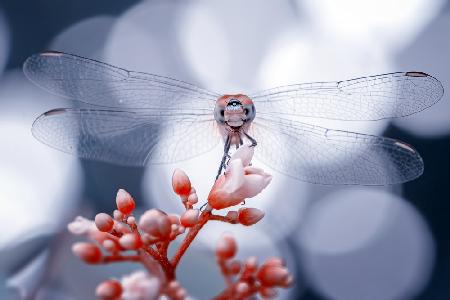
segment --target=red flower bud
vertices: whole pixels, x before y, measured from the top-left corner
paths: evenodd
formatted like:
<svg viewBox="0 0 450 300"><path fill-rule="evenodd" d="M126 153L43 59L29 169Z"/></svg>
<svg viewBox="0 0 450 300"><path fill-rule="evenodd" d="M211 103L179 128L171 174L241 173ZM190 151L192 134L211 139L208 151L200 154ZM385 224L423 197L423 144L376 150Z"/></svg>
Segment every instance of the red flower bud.
<svg viewBox="0 0 450 300"><path fill-rule="evenodd" d="M107 239L103 241L102 245L105 250L111 253L115 253L119 251L119 247L117 243L115 241Z"/></svg>
<svg viewBox="0 0 450 300"><path fill-rule="evenodd" d="M262 211L256 208L242 208L244 209L239 209L239 211L238 218L240 223L246 226L250 226L255 224L261 220L264 216L266 214Z"/></svg>
<svg viewBox="0 0 450 300"><path fill-rule="evenodd" d="M220 238L217 243L216 248L216 254L217 258L225 260L229 259L235 256L235 255L237 251L237 246L236 242L234 238L231 234L225 233Z"/></svg>
<svg viewBox="0 0 450 300"><path fill-rule="evenodd" d="M267 287L261 287L259 290L259 292L262 298L265 299L272 299L276 297L277 295L277 291L275 289Z"/></svg>
<svg viewBox="0 0 450 300"><path fill-rule="evenodd" d="M98 229L103 232L108 232L112 230L114 225L114 221L112 218L112 217L105 213L100 213L95 216L95 224Z"/></svg>
<svg viewBox="0 0 450 300"><path fill-rule="evenodd" d="M123 235L119 240L120 245L124 248L128 250L135 250L141 247L142 246L142 242L139 236L140 235L138 235L134 233L130 233Z"/></svg>
<svg viewBox="0 0 450 300"><path fill-rule="evenodd" d="M284 267L267 265L263 265L259 270L257 274L257 277L261 284L268 287L278 286L282 286L288 280L289 274L288 270Z"/></svg>
<svg viewBox="0 0 450 300"><path fill-rule="evenodd" d="M198 223L199 215L199 210L197 209L189 209L181 216L180 220L181 224L185 227L191 227Z"/></svg>
<svg viewBox="0 0 450 300"><path fill-rule="evenodd" d="M122 189L119 189L116 197L116 201L117 207L119 211L126 215L130 214L134 209L135 207L135 202L132 197L129 193Z"/></svg>
<svg viewBox="0 0 450 300"><path fill-rule="evenodd" d="M171 232L171 222L169 218L166 214L159 210L155 209L152 209L147 211L140 217L139 226L141 230L154 237L161 239L165 239L169 237Z"/></svg>
<svg viewBox="0 0 450 300"><path fill-rule="evenodd" d="M175 193L181 196L182 195L188 196L190 194L191 188L191 183L188 176L187 176L185 172L180 169L175 169L173 174L172 181L172 186Z"/></svg>
<svg viewBox="0 0 450 300"><path fill-rule="evenodd" d="M119 281L110 279L112 280L107 280L99 284L96 289L96 296L101 299L104 300L119 300L123 290L121 285Z"/></svg>
<svg viewBox="0 0 450 300"><path fill-rule="evenodd" d="M87 263L90 264L94 264L99 263L102 259L102 254L100 249L95 244L82 242L77 242L79 243L75 243L72 247L72 252L82 260Z"/></svg>
<svg viewBox="0 0 450 300"><path fill-rule="evenodd" d="M239 261L235 260L229 262L227 266L229 274L234 275L240 274L239 273L241 269L241 263Z"/></svg>
<svg viewBox="0 0 450 300"><path fill-rule="evenodd" d="M228 211L226 215L226 218L229 219L229 220L234 222L238 220L238 212L236 211Z"/></svg>
<svg viewBox="0 0 450 300"><path fill-rule="evenodd" d="M245 282L239 282L236 286L236 292L241 295L242 295L248 292L249 290L249 285Z"/></svg>

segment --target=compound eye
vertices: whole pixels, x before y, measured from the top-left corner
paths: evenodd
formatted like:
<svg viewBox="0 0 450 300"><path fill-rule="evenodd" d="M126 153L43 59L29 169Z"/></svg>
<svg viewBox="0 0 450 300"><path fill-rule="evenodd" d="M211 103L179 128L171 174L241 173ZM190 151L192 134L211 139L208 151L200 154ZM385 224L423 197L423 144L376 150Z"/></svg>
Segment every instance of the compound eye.
<svg viewBox="0 0 450 300"><path fill-rule="evenodd" d="M244 108L244 114L247 115L248 115L249 111L247 108Z"/></svg>
<svg viewBox="0 0 450 300"><path fill-rule="evenodd" d="M224 116L224 112L225 110L224 109L220 109L220 114L223 118Z"/></svg>

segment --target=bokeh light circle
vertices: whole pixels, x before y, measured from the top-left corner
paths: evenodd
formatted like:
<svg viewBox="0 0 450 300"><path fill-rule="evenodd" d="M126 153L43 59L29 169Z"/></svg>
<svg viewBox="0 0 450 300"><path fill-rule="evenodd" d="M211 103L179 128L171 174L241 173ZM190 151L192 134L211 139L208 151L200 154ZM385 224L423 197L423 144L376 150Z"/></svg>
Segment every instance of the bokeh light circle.
<svg viewBox="0 0 450 300"><path fill-rule="evenodd" d="M76 158L52 149L36 140L31 133L31 126L34 118L51 105L49 100L53 97L31 85L19 69L5 74L0 82L0 107L5 114L1 121L0 130L0 136L4 144L0 150L0 163L2 167L0 171L0 179L3 196L1 201L2 211L9 212L3 216L8 228L0 238L0 247L6 244L17 243L22 240L59 229L60 222L65 222L68 214L78 199L81 186L81 171Z"/></svg>
<svg viewBox="0 0 450 300"><path fill-rule="evenodd" d="M382 190L363 188L351 188L329 194L312 206L304 223L299 237L302 251L302 260L305 273L316 291L328 298L339 299L410 299L424 287L429 280L433 258L433 241L426 223L416 210L402 198Z"/></svg>
<svg viewBox="0 0 450 300"><path fill-rule="evenodd" d="M117 18L109 16L96 16L94 17L88 18L78 22L66 28L57 35L50 44L50 49L74 54L94 59L102 59L104 47L108 36Z"/></svg>

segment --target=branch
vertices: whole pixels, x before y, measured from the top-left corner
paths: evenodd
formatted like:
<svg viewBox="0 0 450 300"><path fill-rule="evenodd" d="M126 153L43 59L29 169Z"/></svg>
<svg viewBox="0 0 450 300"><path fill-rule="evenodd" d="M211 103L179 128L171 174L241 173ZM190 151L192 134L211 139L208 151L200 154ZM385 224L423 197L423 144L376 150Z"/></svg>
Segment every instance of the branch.
<svg viewBox="0 0 450 300"><path fill-rule="evenodd" d="M201 215L197 224L191 228L177 251L171 261L172 265L175 269L178 264L181 258L184 254L201 229L208 221L212 215L211 210L205 210Z"/></svg>

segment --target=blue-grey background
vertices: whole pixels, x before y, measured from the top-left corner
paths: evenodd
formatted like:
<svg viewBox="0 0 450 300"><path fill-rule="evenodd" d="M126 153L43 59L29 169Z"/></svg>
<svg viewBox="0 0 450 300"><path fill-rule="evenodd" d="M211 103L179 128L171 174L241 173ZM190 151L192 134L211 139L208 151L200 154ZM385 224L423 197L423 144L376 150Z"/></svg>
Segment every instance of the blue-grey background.
<svg viewBox="0 0 450 300"><path fill-rule="evenodd" d="M0 299L34 298L43 299L91 299L97 283L110 276L120 276L135 268L131 265L89 267L74 259L69 252L73 239L65 232L65 224L78 214L91 216L100 211L112 212L117 188L125 188L137 199L140 210L155 206L169 211L178 209L175 197L170 195L170 175L174 167L125 168L98 162L81 161L43 146L32 138L30 130L33 119L48 109L73 105L35 88L21 75L21 65L29 55L48 49L64 51L105 61L125 68L175 77L218 91L247 91L298 82L344 79L394 71L424 71L436 77L450 90L450 3L444 0L382 1L273 0L269 1L152 1L98 0L94 1L22 0L0 0L0 204L3 230L0 234ZM266 212L265 224L243 229L212 227L190 252L180 270L180 280L196 300L210 297L224 285L212 260L211 243L223 230L237 230L243 256L256 254L262 258L277 254L286 258L289 266L295 273L297 285L279 295L281 299L448 299L450 295L450 217L448 171L450 167L450 100L446 92L440 103L419 115L389 122L352 125L328 123L329 127L361 131L398 138L415 146L425 160L425 174L417 180L398 186L376 188L358 187L324 187L296 182L275 173L273 188L261 203ZM201 163L181 165L206 194L211 182L202 178L212 178L219 156L213 154L197 160Z"/></svg>

